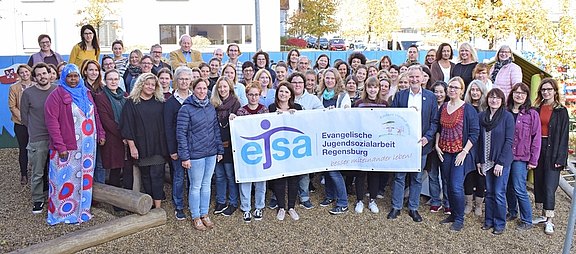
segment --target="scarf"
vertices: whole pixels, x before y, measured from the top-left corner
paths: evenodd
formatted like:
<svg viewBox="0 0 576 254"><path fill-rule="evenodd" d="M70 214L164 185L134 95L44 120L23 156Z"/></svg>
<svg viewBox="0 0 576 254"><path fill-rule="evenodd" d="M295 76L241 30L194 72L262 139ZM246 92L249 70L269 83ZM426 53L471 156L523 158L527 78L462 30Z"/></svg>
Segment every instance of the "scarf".
<svg viewBox="0 0 576 254"><path fill-rule="evenodd" d="M142 71L140 67L139 66L129 65L127 68L127 70L131 75L136 76L142 73Z"/></svg>
<svg viewBox="0 0 576 254"><path fill-rule="evenodd" d="M496 111L496 112L492 118L491 120L490 117L490 109L486 110L483 118L481 120L480 118L480 123L484 128L485 126L486 131L490 131L496 127L496 126L500 121L502 117L503 113L503 106Z"/></svg>
<svg viewBox="0 0 576 254"><path fill-rule="evenodd" d="M223 100L221 105L217 107L217 111L219 123L223 124L223 125L228 123L228 121L230 113L232 113L234 105L235 105L237 100L235 95L230 95L224 100Z"/></svg>
<svg viewBox="0 0 576 254"><path fill-rule="evenodd" d="M72 98L74 104L86 115L90 112L90 108L93 104L89 99L87 94L89 89L85 85L83 80L80 76L80 72L77 66L73 64L67 64L64 68L61 75L60 80L60 86L70 94ZM76 87L70 87L66 82L66 77L71 73L77 73L79 76L79 82Z"/></svg>
<svg viewBox="0 0 576 254"><path fill-rule="evenodd" d="M206 107L210 102L208 98L208 95L205 99L201 100L200 99L195 96L197 95L192 94L191 97L192 101L196 104L201 107Z"/></svg>
<svg viewBox="0 0 576 254"><path fill-rule="evenodd" d="M327 90L329 89L325 89L322 95L324 100L330 100L334 98L335 94L335 90L329 91Z"/></svg>
<svg viewBox="0 0 576 254"><path fill-rule="evenodd" d="M124 96L124 92L121 88L117 88L116 93L115 95L106 85L103 89L105 93L111 104L114 115L114 121L119 124L119 122L123 106L126 101L126 99Z"/></svg>
<svg viewBox="0 0 576 254"><path fill-rule="evenodd" d="M491 79L493 83L494 81L495 83L496 77L501 68L508 64L512 62L512 58L508 58L508 59L501 61L496 61L494 69L491 75Z"/></svg>

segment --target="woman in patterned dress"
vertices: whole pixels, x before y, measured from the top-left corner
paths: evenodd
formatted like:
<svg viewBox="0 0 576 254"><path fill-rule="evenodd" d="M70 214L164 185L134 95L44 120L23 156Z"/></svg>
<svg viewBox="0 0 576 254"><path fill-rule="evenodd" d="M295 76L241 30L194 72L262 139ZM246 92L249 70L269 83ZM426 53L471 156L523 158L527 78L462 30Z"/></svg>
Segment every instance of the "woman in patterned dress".
<svg viewBox="0 0 576 254"><path fill-rule="evenodd" d="M60 84L48 97L45 106L45 121L50 137L49 191L48 202L48 224L53 225L63 222L72 224L86 222L92 217L90 210L92 199L92 188L96 151L96 139L102 146L105 142L105 133L101 126L97 111L89 89L84 84L77 66L73 64L69 64L64 67L60 80Z"/></svg>

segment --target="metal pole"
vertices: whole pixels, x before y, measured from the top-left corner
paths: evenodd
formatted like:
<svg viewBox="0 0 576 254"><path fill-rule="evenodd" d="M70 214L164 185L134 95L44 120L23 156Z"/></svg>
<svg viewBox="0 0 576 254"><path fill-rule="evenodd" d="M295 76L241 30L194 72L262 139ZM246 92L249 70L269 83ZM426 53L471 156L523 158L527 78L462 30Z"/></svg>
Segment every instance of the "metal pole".
<svg viewBox="0 0 576 254"><path fill-rule="evenodd" d="M576 189L575 187L573 193L572 197L570 213L568 221L567 229L563 248L563 254L569 254L572 246L572 241L574 233L574 228L576 221L576 199L573 197L576 197Z"/></svg>
<svg viewBox="0 0 576 254"><path fill-rule="evenodd" d="M255 25L256 39L255 37L256 45L256 50L254 51L257 51L261 49L261 43L260 24L260 7L259 0L255 0Z"/></svg>

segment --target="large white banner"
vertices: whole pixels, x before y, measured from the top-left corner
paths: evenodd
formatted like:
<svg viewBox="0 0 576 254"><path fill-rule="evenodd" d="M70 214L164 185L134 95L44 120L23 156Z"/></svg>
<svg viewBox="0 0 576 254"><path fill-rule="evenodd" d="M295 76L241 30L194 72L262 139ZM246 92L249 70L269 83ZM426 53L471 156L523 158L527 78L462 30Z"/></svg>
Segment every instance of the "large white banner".
<svg viewBox="0 0 576 254"><path fill-rule="evenodd" d="M421 170L421 144L417 142L421 137L421 118L419 113L413 109L383 108L353 108L349 109L315 110L298 111L293 114L285 113L281 114L271 113L237 117L230 123L236 176L237 182L253 182L328 170L353 170L376 171L417 172Z"/></svg>

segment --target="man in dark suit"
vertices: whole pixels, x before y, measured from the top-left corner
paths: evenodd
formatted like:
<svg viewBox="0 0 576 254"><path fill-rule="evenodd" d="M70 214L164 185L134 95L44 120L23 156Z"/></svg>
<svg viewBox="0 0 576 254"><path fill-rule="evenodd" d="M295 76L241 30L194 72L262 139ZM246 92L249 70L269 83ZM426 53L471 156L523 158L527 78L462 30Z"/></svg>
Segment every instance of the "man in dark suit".
<svg viewBox="0 0 576 254"><path fill-rule="evenodd" d="M423 88L422 85L423 71L419 64L408 67L408 77L410 84L410 88L399 92L394 98L391 106L399 108L413 108L421 113L422 137L418 142L422 144L422 154L420 172L414 172L410 173L402 172L396 172L393 185L392 204L392 208L387 217L389 219L395 219L399 215L403 205L406 177L410 177L409 199L408 202L409 216L416 222L421 222L422 218L418 212L419 201L422 185L422 167L425 165L427 154L431 152L433 147L433 143L437 129L437 123L435 119L438 108L435 95L430 91Z"/></svg>

